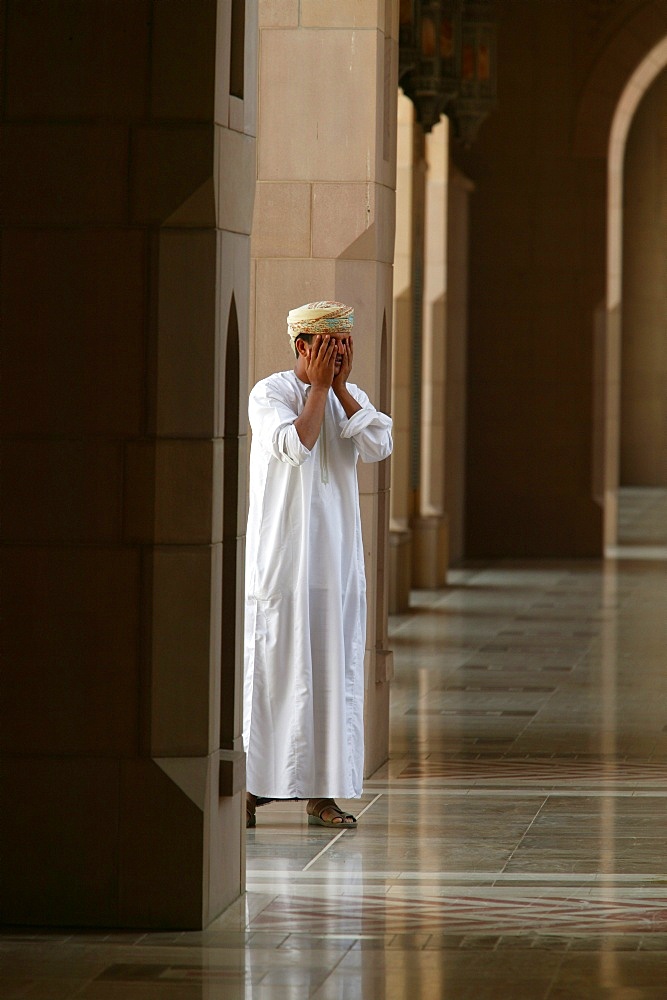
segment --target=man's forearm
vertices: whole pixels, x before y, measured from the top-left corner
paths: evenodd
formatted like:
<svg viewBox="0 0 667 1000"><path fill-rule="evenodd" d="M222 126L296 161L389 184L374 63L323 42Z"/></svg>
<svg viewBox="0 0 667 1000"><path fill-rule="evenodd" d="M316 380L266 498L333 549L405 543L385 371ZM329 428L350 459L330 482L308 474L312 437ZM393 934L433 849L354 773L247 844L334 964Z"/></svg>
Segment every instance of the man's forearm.
<svg viewBox="0 0 667 1000"><path fill-rule="evenodd" d="M299 416L294 422L294 426L303 445L311 451L314 446L320 433L323 420L329 389L324 386L311 386L304 408Z"/></svg>
<svg viewBox="0 0 667 1000"><path fill-rule="evenodd" d="M335 393L344 410L347 418L349 419L362 408L358 402L351 394L345 384L338 389L334 388Z"/></svg>

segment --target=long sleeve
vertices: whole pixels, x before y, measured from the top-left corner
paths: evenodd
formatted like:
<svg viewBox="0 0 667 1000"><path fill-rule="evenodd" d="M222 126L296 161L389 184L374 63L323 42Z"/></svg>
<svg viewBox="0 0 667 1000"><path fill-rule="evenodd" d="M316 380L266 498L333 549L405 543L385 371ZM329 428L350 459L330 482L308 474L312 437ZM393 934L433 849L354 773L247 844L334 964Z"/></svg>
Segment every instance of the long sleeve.
<svg viewBox="0 0 667 1000"><path fill-rule="evenodd" d="M392 432L392 418L374 408L365 392L356 386L348 385L348 389L362 408L341 424L341 437L353 439L362 462L375 462L383 460L391 454L393 447Z"/></svg>
<svg viewBox="0 0 667 1000"><path fill-rule="evenodd" d="M310 457L311 452L301 441L293 424L300 412L294 400L288 400L271 378L257 384L251 393L249 401L249 419L253 434L267 452L280 461L293 466L300 466Z"/></svg>

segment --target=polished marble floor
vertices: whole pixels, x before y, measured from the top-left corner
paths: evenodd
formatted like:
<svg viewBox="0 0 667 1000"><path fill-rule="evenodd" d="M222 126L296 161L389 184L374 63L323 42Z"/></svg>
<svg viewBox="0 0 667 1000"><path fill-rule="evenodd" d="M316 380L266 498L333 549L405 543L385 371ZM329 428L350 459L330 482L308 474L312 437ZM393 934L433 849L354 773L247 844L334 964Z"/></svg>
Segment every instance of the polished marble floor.
<svg viewBox="0 0 667 1000"><path fill-rule="evenodd" d="M423 1000L667 999L667 491L632 491L622 494L620 544L607 562L482 563L453 572L446 591L414 593L410 613L391 620L391 637L395 655L390 760L367 782L362 802L348 803L360 817L357 830L336 832L307 826L302 804L272 804L259 810L257 829L248 832L248 893L203 933L7 934L1 941L0 989L1 1000Z"/></svg>

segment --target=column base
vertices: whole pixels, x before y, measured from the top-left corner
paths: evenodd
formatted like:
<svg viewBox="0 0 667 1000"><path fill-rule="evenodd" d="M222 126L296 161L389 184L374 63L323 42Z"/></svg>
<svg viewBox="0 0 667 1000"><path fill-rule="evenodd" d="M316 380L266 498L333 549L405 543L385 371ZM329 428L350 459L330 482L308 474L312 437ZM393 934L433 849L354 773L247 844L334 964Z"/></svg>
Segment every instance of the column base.
<svg viewBox="0 0 667 1000"><path fill-rule="evenodd" d="M408 610L411 585L412 541L412 533L408 531L389 531L388 555L389 561L389 614L399 614Z"/></svg>
<svg viewBox="0 0 667 1000"><path fill-rule="evenodd" d="M411 580L413 588L422 589L435 589L445 586L448 563L448 520L447 515L414 518L412 525L412 565Z"/></svg>

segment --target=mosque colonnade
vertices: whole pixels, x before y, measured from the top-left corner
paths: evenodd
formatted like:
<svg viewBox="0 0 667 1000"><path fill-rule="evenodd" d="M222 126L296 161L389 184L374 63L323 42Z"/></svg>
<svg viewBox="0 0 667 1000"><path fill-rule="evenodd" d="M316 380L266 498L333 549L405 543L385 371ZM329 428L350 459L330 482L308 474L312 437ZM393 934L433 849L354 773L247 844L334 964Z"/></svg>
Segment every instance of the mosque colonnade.
<svg viewBox="0 0 667 1000"><path fill-rule="evenodd" d="M660 227L652 229L648 271L622 267L642 243L643 217L625 186L629 226L622 237L625 150L629 150L627 183L665 199L664 187L647 165L650 141L664 157L664 130L653 140L667 62L666 0L563 4L498 0L498 105L469 148L455 142L444 118L425 136L398 86L399 2L165 0L80 6L7 0L5 23L2 303L6 342L3 406L3 575L7 598L3 710L3 856L8 860L2 917L12 923L201 928L244 890L244 765L240 738L241 650L248 386L269 371L291 365L284 318L293 305L326 296L354 303L358 333L355 378L395 419L396 451L390 467L360 469L362 513L369 582L366 676L367 770L371 773L387 756L391 662L386 613L404 606L411 586L442 586L449 566L464 557L599 556L613 543L622 397L631 448L656 439L643 463L656 484L665 484L664 439L654 435L665 405L664 380L654 377L647 407L644 354L652 350L654 375L667 356L659 318L664 290ZM625 389L621 387L621 324L628 329Z"/></svg>

